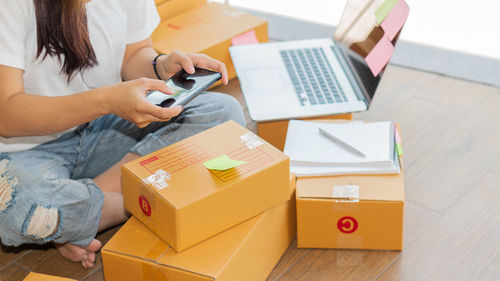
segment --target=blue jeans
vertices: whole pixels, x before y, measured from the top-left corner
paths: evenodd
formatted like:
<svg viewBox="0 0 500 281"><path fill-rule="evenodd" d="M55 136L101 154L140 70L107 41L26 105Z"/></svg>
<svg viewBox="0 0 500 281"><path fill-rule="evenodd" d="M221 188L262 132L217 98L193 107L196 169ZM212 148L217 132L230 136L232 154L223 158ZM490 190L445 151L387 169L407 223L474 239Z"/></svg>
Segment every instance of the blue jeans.
<svg viewBox="0 0 500 281"><path fill-rule="evenodd" d="M16 246L27 243L42 244L52 241L58 243L69 243L86 247L94 238L98 230L103 202L103 195L92 179L101 174L130 152L143 156L231 119L244 126L245 121L240 104L233 97L217 93L204 93L188 104L180 115L169 121L153 123L142 129L129 122L114 115L107 115L83 125L55 140L26 151L0 154L0 235L3 245Z"/></svg>

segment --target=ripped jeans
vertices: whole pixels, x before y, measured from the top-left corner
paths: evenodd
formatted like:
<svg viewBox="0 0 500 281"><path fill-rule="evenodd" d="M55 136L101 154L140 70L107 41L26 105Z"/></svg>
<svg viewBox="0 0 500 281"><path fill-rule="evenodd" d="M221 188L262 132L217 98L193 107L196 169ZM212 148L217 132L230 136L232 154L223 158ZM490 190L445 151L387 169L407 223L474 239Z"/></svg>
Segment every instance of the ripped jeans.
<svg viewBox="0 0 500 281"><path fill-rule="evenodd" d="M153 123L142 129L114 115L107 115L83 125L55 140L23 152L0 153L0 237L3 244L13 246L24 244L44 244L49 242L68 243L80 246L87 246L95 237L99 226L103 201L103 195L93 180L130 152L141 155L145 155L190 136L231 119L243 125L245 121L240 105L232 96L216 93L204 93L188 104L180 115L168 122Z"/></svg>

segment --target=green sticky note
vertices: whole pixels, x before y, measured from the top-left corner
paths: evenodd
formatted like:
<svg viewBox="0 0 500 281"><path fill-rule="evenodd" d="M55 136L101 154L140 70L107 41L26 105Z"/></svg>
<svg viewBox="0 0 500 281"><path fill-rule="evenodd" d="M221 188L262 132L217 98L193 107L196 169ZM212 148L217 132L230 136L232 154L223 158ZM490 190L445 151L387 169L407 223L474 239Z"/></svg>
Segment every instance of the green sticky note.
<svg viewBox="0 0 500 281"><path fill-rule="evenodd" d="M203 164L207 169L214 170L227 170L247 163L246 161L242 161L234 160L230 158L226 155L222 155L222 156L217 157L203 163Z"/></svg>
<svg viewBox="0 0 500 281"><path fill-rule="evenodd" d="M399 1L397 0L386 0L375 12L376 19L379 24L381 23L390 12L396 4Z"/></svg>
<svg viewBox="0 0 500 281"><path fill-rule="evenodd" d="M401 143L397 143L396 146L396 150L398 154L398 156L401 156L403 153L403 151Z"/></svg>

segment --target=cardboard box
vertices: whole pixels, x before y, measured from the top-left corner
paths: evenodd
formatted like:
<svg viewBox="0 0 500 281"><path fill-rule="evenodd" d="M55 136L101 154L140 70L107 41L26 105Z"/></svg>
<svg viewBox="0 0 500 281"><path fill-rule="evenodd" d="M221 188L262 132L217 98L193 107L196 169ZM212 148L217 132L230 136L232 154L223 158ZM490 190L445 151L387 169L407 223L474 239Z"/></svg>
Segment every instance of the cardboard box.
<svg viewBox="0 0 500 281"><path fill-rule="evenodd" d="M60 277L46 275L30 272L26 277L24 280L25 281L76 281L73 279L71 279Z"/></svg>
<svg viewBox="0 0 500 281"><path fill-rule="evenodd" d="M135 216L177 251L181 251L283 202L289 199L289 158L281 152L232 120L225 123L126 164L122 168L122 186L125 207ZM225 154L233 160L248 161L244 165L224 171L208 170L202 163Z"/></svg>
<svg viewBox="0 0 500 281"><path fill-rule="evenodd" d="M298 178L296 194L297 206L297 243L299 248L331 248L356 249L402 250L403 244L404 192L404 174L402 160L401 165L401 173L388 175L365 175L357 176L351 175L320 177ZM341 192L343 186L359 186L359 193L354 189ZM333 194L342 194L342 199Z"/></svg>
<svg viewBox="0 0 500 281"><path fill-rule="evenodd" d="M283 151L286 139L287 132L289 120L278 120L280 121L261 122L257 122L257 129L258 135L268 142L273 145L280 150ZM341 119L352 120L352 113L345 113L347 114L342 114L326 116L323 116L315 118L305 118L301 120L315 121L318 120Z"/></svg>
<svg viewBox="0 0 500 281"><path fill-rule="evenodd" d="M209 3L162 22L152 35L153 46L158 52L168 54L175 50L180 50L187 53L203 53L226 64L230 80L236 76L234 68L229 52L229 48L231 45L231 39L249 31L255 30L258 41L262 43L268 41L268 35L267 22L263 19L249 14L230 6L217 3Z"/></svg>
<svg viewBox="0 0 500 281"><path fill-rule="evenodd" d="M170 1L168 0L155 0L155 5L158 5L167 1Z"/></svg>
<svg viewBox="0 0 500 281"><path fill-rule="evenodd" d="M206 3L206 0L170 0L166 1L162 0L156 0L157 8L159 14L162 21L168 20L185 12L191 9L201 6Z"/></svg>
<svg viewBox="0 0 500 281"><path fill-rule="evenodd" d="M176 252L133 216L102 249L103 267L106 281L130 281L153 280L157 281L198 280L237 281L254 280L264 281L296 235L294 193L290 200L201 243L181 252ZM294 179L290 185L294 188Z"/></svg>

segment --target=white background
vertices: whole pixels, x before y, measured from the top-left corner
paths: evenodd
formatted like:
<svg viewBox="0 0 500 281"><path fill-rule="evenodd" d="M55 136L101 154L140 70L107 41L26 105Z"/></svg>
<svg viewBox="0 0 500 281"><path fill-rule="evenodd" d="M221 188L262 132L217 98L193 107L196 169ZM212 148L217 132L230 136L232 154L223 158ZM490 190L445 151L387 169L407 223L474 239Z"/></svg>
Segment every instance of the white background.
<svg viewBox="0 0 500 281"><path fill-rule="evenodd" d="M400 39L418 43L466 53L495 58L500 58L500 0L406 0L410 8L410 14ZM330 25L336 25L342 13L346 0L246 0L229 0L230 5L297 18L309 21ZM212 0L216 2L225 2L225 0Z"/></svg>

